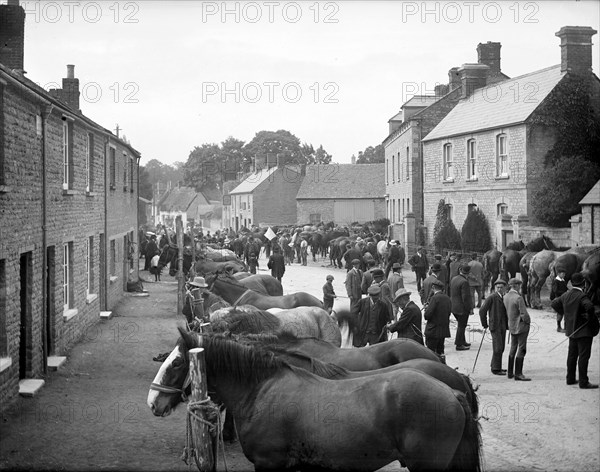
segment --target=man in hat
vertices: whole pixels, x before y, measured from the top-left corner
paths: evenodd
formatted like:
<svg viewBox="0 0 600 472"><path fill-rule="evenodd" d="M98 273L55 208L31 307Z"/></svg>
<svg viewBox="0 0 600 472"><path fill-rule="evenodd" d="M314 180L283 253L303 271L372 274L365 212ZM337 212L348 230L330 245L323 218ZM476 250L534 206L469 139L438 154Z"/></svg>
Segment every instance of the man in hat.
<svg viewBox="0 0 600 472"><path fill-rule="evenodd" d="M419 247L416 254L413 255L408 261L412 269L415 273L417 286L417 291L420 292L422 288L422 282L427 276L429 268L429 263L426 255L427 253L426 249L422 247Z"/></svg>
<svg viewBox="0 0 600 472"><path fill-rule="evenodd" d="M394 305L398 306L398 311L402 310L401 314L398 320L394 322L389 322L386 326L390 332L397 332L398 338L407 338L423 344L422 325L422 318L421 311L417 305L409 299L411 292L403 288L396 291L393 301Z"/></svg>
<svg viewBox="0 0 600 472"><path fill-rule="evenodd" d="M208 285L206 282L204 277L196 276L192 281L186 283L186 297L183 308L182 313L187 318L188 323L193 321L206 322L208 321L208 317L204 310L204 300L210 293L208 290Z"/></svg>
<svg viewBox="0 0 600 472"><path fill-rule="evenodd" d="M583 389L595 389L599 386L589 382L588 373L588 366L592 348L593 338L599 333L600 325L593 304L583 291L585 280L581 272L572 274L571 280L572 288L561 296L552 300L551 306L558 313L564 315L564 323L566 334L569 339L569 343L567 359L567 371L566 384L572 385L577 383L576 374L576 366L578 366L579 376L579 387Z"/></svg>
<svg viewBox="0 0 600 472"><path fill-rule="evenodd" d="M426 346L440 357L440 360L445 363L445 351L444 347L445 339L451 337L449 325L449 320L451 312L451 299L443 292L444 284L441 280L436 279L431 282L432 294L427 305L424 313L424 317L426 321L425 336Z"/></svg>
<svg viewBox="0 0 600 472"><path fill-rule="evenodd" d="M448 276L448 269L443 261L443 256L440 254L435 254L434 257L434 263L436 263L440 264L440 271L438 275L438 280L442 281L444 284L444 288L443 290L445 294L446 292L446 287L447 289L449 283ZM431 269L430 272L431 274Z"/></svg>
<svg viewBox="0 0 600 472"><path fill-rule="evenodd" d="M361 293L366 295L369 287L373 281L373 271L376 267L376 261L372 259L367 261L368 268L363 274L361 284Z"/></svg>
<svg viewBox="0 0 600 472"><path fill-rule="evenodd" d="M452 313L457 321L457 328L455 338L455 348L459 351L470 349L471 344L466 342L465 333L469 315L472 311L473 307L469 283L467 279L471 267L465 264L460 267L459 274L450 280L450 296L452 304Z"/></svg>
<svg viewBox="0 0 600 472"><path fill-rule="evenodd" d="M337 298L332 284L334 277L331 275L326 275L326 282L323 287L323 308L330 314L331 314L335 298Z"/></svg>
<svg viewBox="0 0 600 472"><path fill-rule="evenodd" d="M388 260L384 275L386 277L388 277L389 273L392 268L394 263L398 263L401 267L404 263L405 259L405 254L404 249L400 247L400 246L396 240L392 239L389 244L390 244L388 255Z"/></svg>
<svg viewBox="0 0 600 472"><path fill-rule="evenodd" d="M523 366L531 320L520 292L522 281L512 277L508 282L510 289L508 293L504 296L504 304L506 309L508 320L508 327L511 339L511 346L508 359L508 370L507 374L508 378L513 378L518 381L529 381L531 379L523 375Z"/></svg>
<svg viewBox="0 0 600 472"><path fill-rule="evenodd" d="M149 270L151 266L151 260L156 254L160 254L156 241L157 241L155 233L150 236L150 239L146 245L145 261L145 265L143 270Z"/></svg>
<svg viewBox="0 0 600 472"><path fill-rule="evenodd" d="M478 257L476 253L471 254L471 261L467 262L471 269L469 276L469 282L473 304L475 304L475 293L477 293L477 308L481 307L481 304L483 300L482 285L483 287L483 264L478 261Z"/></svg>
<svg viewBox="0 0 600 472"><path fill-rule="evenodd" d="M446 264L448 275L446 286L449 287L451 281L455 276L459 275L459 270L462 265L461 259L461 254L453 252L449 254Z"/></svg>
<svg viewBox="0 0 600 472"><path fill-rule="evenodd" d="M267 266L271 271L271 275L281 282L281 280L285 272L285 259L281 252L279 247L275 246L273 249L273 253L270 257L268 261Z"/></svg>
<svg viewBox="0 0 600 472"><path fill-rule="evenodd" d="M390 288L390 294L396 294L397 290L404 287L403 277L401 273L401 267L400 263L394 263L392 266L392 271L388 276L387 281Z"/></svg>
<svg viewBox="0 0 600 472"><path fill-rule="evenodd" d="M439 275L441 270L441 265L437 262L432 265L430 273L427 278L423 281L422 288L420 292L421 302L424 305L428 303L432 295L432 285L434 281L440 281L442 284L442 291L446 285L439 279Z"/></svg>
<svg viewBox="0 0 600 472"><path fill-rule="evenodd" d="M506 375L507 371L502 368L502 358L505 348L506 332L508 328L508 321L506 309L503 299L507 284L504 280L498 279L494 284L494 292L487 297L483 302L479 312L481 323L485 330L489 327L492 340L492 347L493 351L491 361L491 372L496 375Z"/></svg>
<svg viewBox="0 0 600 472"><path fill-rule="evenodd" d="M552 301L568 291L567 283L565 279L566 275L566 271L562 268L557 270L557 274L555 278L552 282L551 287L549 298ZM561 333L565 333L567 331L561 327L561 323L563 319L563 315L557 312L556 318L557 322L557 332Z"/></svg>
<svg viewBox="0 0 600 472"><path fill-rule="evenodd" d="M389 306L381 300L381 288L377 285L371 285L368 290L368 297L362 299L352 307L352 314L356 320L355 326L353 330L353 346L360 347L376 344L387 340L385 328L387 323L392 320L392 314Z"/></svg>
<svg viewBox="0 0 600 472"><path fill-rule="evenodd" d="M390 287L388 283L384 278L384 270L377 268L372 271L373 276L373 280L372 285L374 284L378 285L381 289L381 298L384 302L388 304L392 311L392 292L390 291Z"/></svg>
<svg viewBox="0 0 600 472"><path fill-rule="evenodd" d="M351 308L355 306L360 300L362 296L361 286L362 278L362 272L360 269L360 260L356 259L351 261L352 267L347 273L345 283L347 294L350 300L350 304Z"/></svg>

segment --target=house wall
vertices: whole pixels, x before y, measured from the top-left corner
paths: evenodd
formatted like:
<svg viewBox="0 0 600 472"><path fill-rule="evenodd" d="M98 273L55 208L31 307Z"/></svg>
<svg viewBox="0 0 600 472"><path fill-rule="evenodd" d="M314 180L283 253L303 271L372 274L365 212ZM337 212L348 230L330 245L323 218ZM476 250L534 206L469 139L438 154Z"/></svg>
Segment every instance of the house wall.
<svg viewBox="0 0 600 472"><path fill-rule="evenodd" d="M582 205L582 218L580 228L580 244L583 245L600 244L600 205Z"/></svg>
<svg viewBox="0 0 600 472"><path fill-rule="evenodd" d="M296 197L304 176L297 167L287 166L282 166L267 179L257 186L253 193L254 197L254 217L253 224L258 225L262 224L267 225L289 225L296 224L297 216Z"/></svg>
<svg viewBox="0 0 600 472"><path fill-rule="evenodd" d="M527 202L528 196L525 171L526 165L527 134L525 124L511 127L469 134L450 138L423 142L424 164L424 217L425 225L428 229L428 238L432 238L439 200L443 199L453 206L453 220L459 232L468 213L468 205L474 203L486 214L492 235L492 240L499 248L502 243L496 228L498 205L502 203L508 206L507 213L514 215L527 214ZM496 136L501 133L507 134L508 164L508 177L496 177ZM477 144L477 158L476 179L466 180L467 160L466 144L468 139L475 139ZM451 182L443 180L443 146L447 143L451 143L453 147L454 178Z"/></svg>
<svg viewBox="0 0 600 472"><path fill-rule="evenodd" d="M303 199L297 201L297 210L298 220L293 224L310 224L310 214L321 214L321 222L326 223L333 221L337 224L345 224L348 222L336 221L335 210L336 199ZM370 199L344 199L345 204L352 205L354 201L359 202L365 202L363 201L373 202L374 208L374 220L380 219L386 217L386 208L385 199L381 198L376 200ZM356 221L363 223L368 220L361 220L359 216Z"/></svg>

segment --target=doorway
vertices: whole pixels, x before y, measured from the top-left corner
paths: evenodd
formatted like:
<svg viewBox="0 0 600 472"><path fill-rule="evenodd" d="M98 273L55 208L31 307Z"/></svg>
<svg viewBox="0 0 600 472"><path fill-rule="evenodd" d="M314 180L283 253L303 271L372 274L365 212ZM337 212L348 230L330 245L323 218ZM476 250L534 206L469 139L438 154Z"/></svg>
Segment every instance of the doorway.
<svg viewBox="0 0 600 472"><path fill-rule="evenodd" d="M32 353L31 340L32 308L32 252L27 252L20 255L20 334L19 357L19 379L23 379L27 377L27 372L31 370L31 351Z"/></svg>
<svg viewBox="0 0 600 472"><path fill-rule="evenodd" d="M46 331L47 349L48 356L54 354L55 350L55 317L56 313L55 306L56 284L56 273L55 246L49 246L47 249L47 255L46 260L47 264L46 291L46 320L45 327Z"/></svg>

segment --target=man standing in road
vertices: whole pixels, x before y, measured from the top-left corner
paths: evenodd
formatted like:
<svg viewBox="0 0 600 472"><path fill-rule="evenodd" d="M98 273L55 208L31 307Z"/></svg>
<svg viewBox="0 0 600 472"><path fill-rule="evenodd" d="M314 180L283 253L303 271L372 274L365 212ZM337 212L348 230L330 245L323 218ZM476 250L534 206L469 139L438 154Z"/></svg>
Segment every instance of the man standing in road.
<svg viewBox="0 0 600 472"><path fill-rule="evenodd" d="M473 252L472 256L472 260L468 264L471 268L469 278L469 282L473 304L475 304L475 293L477 293L477 308L481 307L483 299L482 289L483 283L483 267L482 263L477 260L477 254Z"/></svg>
<svg viewBox="0 0 600 472"><path fill-rule="evenodd" d="M426 279L429 268L429 264L426 256L427 252L424 247L419 247L416 254L411 257L408 261L412 269L415 273L417 286L417 291L420 293L422 287L421 284L422 280Z"/></svg>
<svg viewBox="0 0 600 472"><path fill-rule="evenodd" d="M438 263L434 263L431 268L430 275L423 281L422 288L421 293L420 291L421 302L423 305L427 304L432 295L432 286L433 282L439 280L442 284L442 291L444 288L444 283L439 279L439 275L441 270L441 265Z"/></svg>
<svg viewBox="0 0 600 472"><path fill-rule="evenodd" d="M452 313L456 319L458 324L455 337L455 345L456 350L461 351L470 349L471 344L466 342L465 333L469 315L472 311L473 306L468 279L467 278L470 271L470 266L465 264L460 267L459 274L451 279L450 286L450 296L452 304Z"/></svg>
<svg viewBox="0 0 600 472"><path fill-rule="evenodd" d="M362 272L359 267L361 263L359 259L355 259L351 261L352 267L347 273L345 283L347 294L350 300L350 305L351 309L361 300L362 294L361 288L362 276Z"/></svg>
<svg viewBox="0 0 600 472"><path fill-rule="evenodd" d="M353 339L353 346L360 347L376 344L387 340L385 328L387 323L392 319L392 315L391 310L387 303L383 303L380 297L381 289L379 286L374 284L369 287L368 292L369 296L361 300L351 308L352 313L356 320Z"/></svg>
<svg viewBox="0 0 600 472"><path fill-rule="evenodd" d="M398 263L394 263L392 266L392 271L388 276L387 280L392 296L401 288L405 288L404 287L403 277L401 273L401 265ZM394 307L394 315L396 315L396 310Z"/></svg>
<svg viewBox="0 0 600 472"><path fill-rule="evenodd" d="M485 299L479 311L480 320L484 329L489 327L491 335L493 352L491 362L491 370L494 375L506 375L507 371L502 368L502 358L505 347L506 333L508 326L508 320L506 310L503 299L506 287L506 282L499 278L494 284L494 292ZM489 315L489 325L488 322L488 313Z"/></svg>
<svg viewBox="0 0 600 472"><path fill-rule="evenodd" d="M422 325L422 318L421 311L417 305L409 299L411 292L403 288L397 291L394 298L393 303L399 307L398 311L402 310L401 314L398 320L389 322L386 326L390 332L397 332L399 338L407 338L423 344Z"/></svg>
<svg viewBox="0 0 600 472"><path fill-rule="evenodd" d="M268 261L267 267L271 270L271 275L281 282L281 280L285 272L285 260L284 256L280 253L279 247L275 246L273 250L274 251Z"/></svg>
<svg viewBox="0 0 600 472"><path fill-rule="evenodd" d="M385 271L384 276L387 278L391 269L392 269L394 263L398 263L402 265L404 262L404 258L401 254L405 251L399 247L397 240L391 240L389 244L390 244L388 256L388 262Z"/></svg>
<svg viewBox="0 0 600 472"><path fill-rule="evenodd" d="M588 365L592 349L593 337L598 334L600 325L592 303L583 291L585 281L582 273L574 273L571 279L572 289L552 301L551 306L558 313L564 316L564 324L569 343L567 359L567 371L566 384L571 385L576 384L576 366L578 366L579 376L579 387L583 389L595 389L599 386L589 382L588 373Z"/></svg>
<svg viewBox="0 0 600 472"><path fill-rule="evenodd" d="M504 297L504 304L506 309L508 320L508 328L510 332L511 340L511 346L508 359L508 370L507 375L509 379L513 378L518 381L530 381L531 379L523 375L522 369L526 352L527 338L529 333L531 320L520 292L522 283L520 279L512 278L507 282L511 290Z"/></svg>
<svg viewBox="0 0 600 472"><path fill-rule="evenodd" d="M449 326L449 319L451 312L451 299L443 291L444 285L442 281L436 279L431 283L432 294L425 310L424 317L427 322L424 334L425 334L426 346L431 350L436 353L442 362L445 363L445 351L444 347L445 339L451 337Z"/></svg>
<svg viewBox="0 0 600 472"><path fill-rule="evenodd" d="M565 280L566 273L564 269L557 270L557 275L553 281L552 281L550 293L549 297L551 301L559 297L568 291L567 283ZM562 313L557 313L556 317L557 323L557 332L562 333L567 332L561 326L563 319Z"/></svg>
<svg viewBox="0 0 600 472"><path fill-rule="evenodd" d="M373 281L373 270L375 270L376 262L372 259L367 262L368 269L363 273L361 284L361 293L366 295L368 289L371 285Z"/></svg>

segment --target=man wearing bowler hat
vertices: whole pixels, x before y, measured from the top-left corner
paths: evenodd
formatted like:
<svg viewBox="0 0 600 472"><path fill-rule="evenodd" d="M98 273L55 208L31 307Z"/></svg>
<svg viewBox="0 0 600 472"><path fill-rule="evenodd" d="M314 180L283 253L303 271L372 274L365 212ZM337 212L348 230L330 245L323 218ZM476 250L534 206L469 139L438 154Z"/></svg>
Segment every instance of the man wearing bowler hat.
<svg viewBox="0 0 600 472"><path fill-rule="evenodd" d="M381 299L381 289L378 285L374 284L368 288L368 297L362 299L355 305L351 308L352 314L356 321L353 330L353 346L360 347L376 344L387 340L385 328L387 323L392 320L392 315L390 306Z"/></svg>
<svg viewBox="0 0 600 472"><path fill-rule="evenodd" d="M420 294L421 298L421 302L423 305L427 304L432 295L432 285L434 281L438 281L442 282L442 291L444 288L444 283L439 279L439 275L441 270L441 265L436 262L431 267L430 273L427 277L423 282L422 287Z"/></svg>
<svg viewBox="0 0 600 472"><path fill-rule="evenodd" d="M579 387L583 389L595 389L599 386L589 382L588 373L588 365L592 349L593 337L598 334L600 326L594 306L587 296L583 291L585 280L580 272L572 274L571 280L572 288L551 302L552 308L559 314L564 315L564 323L566 335L569 339L567 362L567 371L566 384L572 385L577 383L576 374L576 366L578 366L579 380Z"/></svg>
<svg viewBox="0 0 600 472"><path fill-rule="evenodd" d="M452 304L452 312L458 323L455 338L455 348L459 351L470 349L470 343L466 342L465 332L468 321L469 314L472 312L473 306L469 283L467 278L470 271L470 266L464 263L459 270L459 274L452 278L450 285L450 296Z"/></svg>
<svg viewBox="0 0 600 472"><path fill-rule="evenodd" d="M508 327L511 339L511 346L508 359L508 370L507 375L509 379L513 378L518 381L530 381L531 379L523 375L523 366L531 320L520 292L522 283L520 279L511 278L508 282L510 289L503 299L507 313L508 321Z"/></svg>
<svg viewBox="0 0 600 472"><path fill-rule="evenodd" d="M387 324L387 329L391 332L397 332L399 338L409 338L424 345L422 330L422 318L421 311L417 305L409 299L411 292L401 287L395 294L393 302L402 312L398 320Z"/></svg>
<svg viewBox="0 0 600 472"><path fill-rule="evenodd" d="M424 334L425 334L426 346L440 357L440 360L445 363L445 351L444 347L445 339L450 337L449 320L451 312L451 299L443 291L444 285L442 281L435 279L431 285L432 294L424 313L424 317L427 322Z"/></svg>
<svg viewBox="0 0 600 472"><path fill-rule="evenodd" d="M498 279L494 284L494 292L484 300L479 311L480 320L484 329L489 327L491 335L493 352L491 362L491 372L496 375L506 375L507 371L502 368L502 358L505 347L506 333L508 326L508 320L506 310L503 299L507 284L504 280ZM489 324L488 321L488 314L489 316Z"/></svg>

